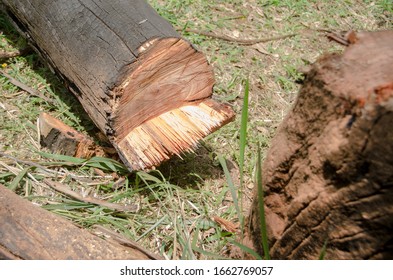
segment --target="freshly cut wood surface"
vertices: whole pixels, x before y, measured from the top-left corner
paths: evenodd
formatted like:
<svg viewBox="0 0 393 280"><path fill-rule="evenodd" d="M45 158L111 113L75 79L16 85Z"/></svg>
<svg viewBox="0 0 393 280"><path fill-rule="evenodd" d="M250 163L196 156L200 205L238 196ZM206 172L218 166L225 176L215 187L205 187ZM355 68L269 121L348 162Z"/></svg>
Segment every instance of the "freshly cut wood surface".
<svg viewBox="0 0 393 280"><path fill-rule="evenodd" d="M77 97L91 118L117 149L123 161L131 170L151 168L172 156L194 148L197 141L232 120L234 116L233 112L226 106L210 102L214 83L214 76L212 68L204 56L178 34L168 22L162 18L143 0L128 1L60 0L49 1L33 0L20 1L2 0L6 12L17 28L31 43L33 47L65 81L68 87ZM206 104L215 115L222 114L212 122L209 116L196 122L192 132L178 130L190 128L186 117L177 121L157 119L164 114L190 106L195 106L195 111L201 111L200 104ZM172 145L167 145L150 133L139 132L147 127L146 122L159 126L163 121L166 127L162 132ZM152 155L150 150L139 150L144 144L148 147L156 147L157 153ZM190 141L178 137L178 133L190 136ZM194 118L201 117L198 113ZM187 120L183 125L182 120Z"/></svg>
<svg viewBox="0 0 393 280"><path fill-rule="evenodd" d="M17 195L0 184L0 259L19 259L34 260L41 259L48 260L55 259L59 260L104 259L110 260L117 259L155 259L154 254L150 253L146 253L137 246L124 246L114 241L110 242L111 239L105 240L94 235L84 229L78 228L70 222L35 205Z"/></svg>
<svg viewBox="0 0 393 280"><path fill-rule="evenodd" d="M233 119L233 112L229 107L218 103L212 100L191 103L164 113L157 117L149 120L132 130L125 138L118 142L120 156L127 162L132 163L132 169L144 169L145 166L152 165L157 165L164 160L169 159L172 154L179 155L185 151L191 151L197 144L199 140Z"/></svg>
<svg viewBox="0 0 393 280"><path fill-rule="evenodd" d="M212 69L207 63L206 59L203 54L198 52L187 42L181 39L175 38L155 40L152 41L150 48L139 55L139 60L143 61L123 83L120 87L116 88L116 96L119 100L114 120L114 128L116 132L116 138L123 139L127 133L147 120L191 102L205 99L211 96L214 83L214 77Z"/></svg>
<svg viewBox="0 0 393 280"><path fill-rule="evenodd" d="M265 189L265 209L271 259L317 259L326 243L326 259L393 259L393 73L393 31L354 33L350 38L349 45L343 54L326 55L317 61L309 72L293 108L284 120L271 144L271 147L263 165L263 185ZM259 216L259 202L256 193L248 220L248 235L253 241L254 246L259 253L263 254Z"/></svg>

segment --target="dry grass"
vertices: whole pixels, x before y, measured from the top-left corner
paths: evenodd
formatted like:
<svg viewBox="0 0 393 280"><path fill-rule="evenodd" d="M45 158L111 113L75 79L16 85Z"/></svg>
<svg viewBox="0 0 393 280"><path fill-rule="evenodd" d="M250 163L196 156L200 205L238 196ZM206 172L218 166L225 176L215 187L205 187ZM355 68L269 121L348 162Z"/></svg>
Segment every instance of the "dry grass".
<svg viewBox="0 0 393 280"><path fill-rule="evenodd" d="M6 78L0 75L0 151L21 160L0 156L0 182L30 200L85 227L100 224L113 229L127 237L136 240L149 249L171 259L206 259L226 257L225 250L233 235L214 221L213 217L218 216L236 224L238 218L228 185L218 159L218 155L224 155L235 186L239 186L239 136L240 118L208 137L195 154L185 155L183 160L172 159L150 174L144 172L127 174L122 166L104 159L88 162L40 153L36 125L36 119L41 111L50 112L78 130L85 131L94 136L98 133L77 102L34 54L1 61L3 70L20 81L38 90L53 102L47 102L40 98L31 96L9 83ZM215 97L230 104L240 117L243 102L244 80L250 81L249 118L243 193L245 214L252 195L254 167L256 158L257 143L261 144L263 156L266 152L272 137L296 97L302 75L299 70L314 61L325 52L340 51L341 47L325 38L323 33L313 30L324 29L335 31L392 29L392 1L292 1L259 0L241 1L182 1L174 0L168 1L150 0L161 15L165 17L187 38L206 54L214 69L216 77ZM43 182L44 177L67 185L76 192L89 194L113 202L126 202L138 206L138 212L118 213L107 208L76 201L58 193ZM207 31L236 38L250 39L297 33L295 37L247 46L184 31L189 28ZM0 50L10 51L26 46L24 42L0 15ZM27 161L37 164L42 167L31 165Z"/></svg>

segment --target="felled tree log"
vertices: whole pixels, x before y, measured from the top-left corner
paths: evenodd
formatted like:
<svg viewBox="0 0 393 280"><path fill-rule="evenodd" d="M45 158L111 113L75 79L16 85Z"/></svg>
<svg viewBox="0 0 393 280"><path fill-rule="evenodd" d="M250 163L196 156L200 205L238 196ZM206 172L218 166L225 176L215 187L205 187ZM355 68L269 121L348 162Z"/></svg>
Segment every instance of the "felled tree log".
<svg viewBox="0 0 393 280"><path fill-rule="evenodd" d="M118 259L155 259L159 258L143 249L138 246L124 246L116 242L112 242L103 239L92 234L86 230L77 227L70 222L31 203L17 195L0 184L0 259L21 259L32 260L43 259L47 260L56 259L60 260L71 259L77 260L88 259L105 259L109 260Z"/></svg>
<svg viewBox="0 0 393 280"><path fill-rule="evenodd" d="M40 138L40 145L48 148L51 152L80 158L90 158L94 156L108 156L112 150L111 148L106 149L98 145L89 137L65 124L61 121L46 113L43 112L39 114L38 123Z"/></svg>
<svg viewBox="0 0 393 280"><path fill-rule="evenodd" d="M317 259L326 241L327 246L325 259L393 259L393 40L393 31L384 31L371 33L354 33L349 38L349 45L343 54L333 54L324 56L315 63L308 74L294 106L281 125L274 139L263 166L263 184L265 188L265 206L267 231L270 247L270 254L273 259ZM258 200L254 199L248 222L248 231L258 252L262 255L261 230L259 225Z"/></svg>
<svg viewBox="0 0 393 280"><path fill-rule="evenodd" d="M200 139L233 119L233 112L229 107L216 103L210 99L214 82L213 72L204 55L196 50L190 43L180 37L170 24L162 18L143 0L128 1L58 0L51 1L33 0L16 1L1 0L9 17L20 32L28 38L34 48L65 81L68 87L77 97L93 121L109 139L117 150L124 163L132 170L149 168L157 165L172 156L192 149Z"/></svg>

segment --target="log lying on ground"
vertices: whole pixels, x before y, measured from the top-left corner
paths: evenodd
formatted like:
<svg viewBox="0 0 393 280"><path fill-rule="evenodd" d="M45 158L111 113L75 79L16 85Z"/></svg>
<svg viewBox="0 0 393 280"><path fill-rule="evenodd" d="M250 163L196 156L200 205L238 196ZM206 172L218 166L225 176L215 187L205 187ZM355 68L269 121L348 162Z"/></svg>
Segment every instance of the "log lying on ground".
<svg viewBox="0 0 393 280"><path fill-rule="evenodd" d="M393 47L393 30L373 33L354 33L350 38L350 44L342 55L338 54L327 55L315 63L307 76L294 107L283 122L274 138L263 166L263 184L265 188L265 206L267 229L271 257L275 259L317 259L325 243L327 244L326 259L393 259L393 253ZM262 254L261 235L258 207L260 201L254 199L248 221L248 234L258 252Z"/></svg>
<svg viewBox="0 0 393 280"><path fill-rule="evenodd" d="M38 123L40 138L40 145L47 148L53 153L82 158L89 158L96 156L107 157L114 153L113 148L99 146L89 137L65 124L61 121L46 113L42 112L39 116Z"/></svg>
<svg viewBox="0 0 393 280"><path fill-rule="evenodd" d="M168 22L163 19L143 0L128 1L58 0L47 2L39 0L13 1L1 0L9 17L20 32L28 38L36 50L66 82L69 89L76 95L91 118L107 136L131 170L148 168L155 166L172 156L192 149L200 139L232 120L233 114L231 109L210 99L214 82L213 72L205 57L188 42L181 38Z"/></svg>
<svg viewBox="0 0 393 280"><path fill-rule="evenodd" d="M0 259L46 259L44 260L56 259L60 260L69 259L79 260L84 259L103 259L107 260L120 259L162 259L160 257L148 252L137 245L132 245L124 246L116 242L110 242L111 239L105 240L92 234L86 230L77 227L70 222L55 215L23 199L0 184Z"/></svg>

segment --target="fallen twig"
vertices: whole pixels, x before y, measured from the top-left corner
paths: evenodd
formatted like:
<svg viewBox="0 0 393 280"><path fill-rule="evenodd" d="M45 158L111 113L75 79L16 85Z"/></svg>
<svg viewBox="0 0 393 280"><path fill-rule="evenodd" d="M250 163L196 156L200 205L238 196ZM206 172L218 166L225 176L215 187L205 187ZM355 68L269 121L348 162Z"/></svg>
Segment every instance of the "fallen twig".
<svg viewBox="0 0 393 280"><path fill-rule="evenodd" d="M24 91L32 95L40 98L44 100L50 104L54 104L54 101L51 99L45 96L40 92L36 90L17 80L2 70L0 70L0 74L7 78L9 81L9 82L18 87Z"/></svg>
<svg viewBox="0 0 393 280"><path fill-rule="evenodd" d="M345 46L349 46L350 44L354 44L357 40L357 38L356 33L352 30L350 30L350 31L338 33L334 33L328 34L326 35L328 39L332 40L336 42Z"/></svg>
<svg viewBox="0 0 393 280"><path fill-rule="evenodd" d="M139 208L137 205L124 205L113 203L98 199L88 196L82 196L82 195L78 193L73 191L63 184L58 182L53 181L48 179L44 179L43 182L55 190L75 199L84 202L104 207L118 211L123 212L137 212Z"/></svg>
<svg viewBox="0 0 393 280"><path fill-rule="evenodd" d="M225 230L232 233L236 233L239 232L239 224L234 224L233 222L229 221L217 216L213 216L213 221L214 221L218 224Z"/></svg>
<svg viewBox="0 0 393 280"><path fill-rule="evenodd" d="M347 46L349 45L349 43L347 39L342 35L338 33L330 33L326 34L326 36L329 40L334 41L342 45Z"/></svg>
<svg viewBox="0 0 393 280"><path fill-rule="evenodd" d="M356 36L354 32L355 31L349 30L351 31L334 31L326 29L318 28L314 28L302 23L302 25L306 27L308 29L316 32L320 32L325 33L325 35L329 40L334 41L342 45L347 46L352 43L356 40Z"/></svg>
<svg viewBox="0 0 393 280"><path fill-rule="evenodd" d="M219 35L211 32L203 31L192 29L185 29L181 31L183 31L197 34L222 40L236 43L242 45L251 45L260 43L264 43L272 41L293 37L299 34L295 33L284 35L266 38L254 39L246 39L236 38L225 35Z"/></svg>
<svg viewBox="0 0 393 280"><path fill-rule="evenodd" d="M8 158L9 159L21 164L25 164L29 166L38 168L42 170L45 174L49 175L55 173L57 173L57 171L51 170L45 167L33 162L25 160L20 159L7 154L0 151L0 157Z"/></svg>
<svg viewBox="0 0 393 280"><path fill-rule="evenodd" d="M101 236L112 238L115 242L120 244L140 251L147 255L150 258L154 260L160 260L164 259L160 256L152 253L146 250L133 240L127 239L118 233L104 227L100 225L96 225L95 224L93 233L96 235ZM110 241L112 240L108 239L106 240Z"/></svg>

